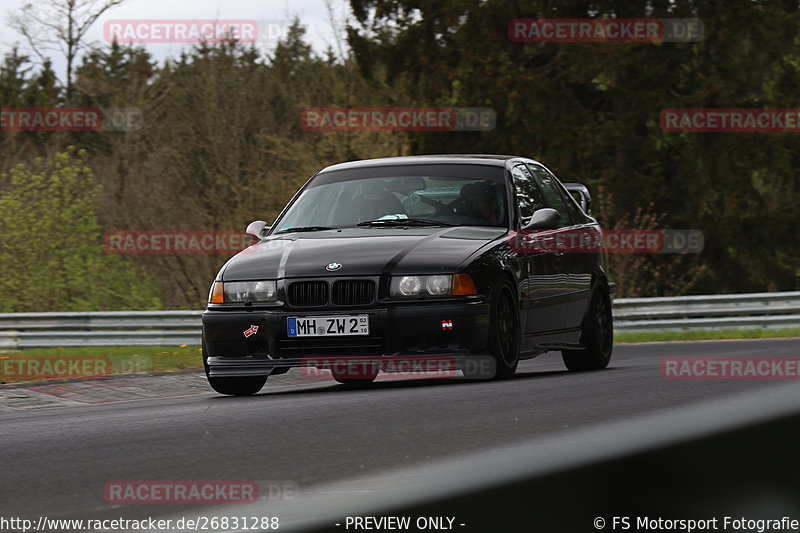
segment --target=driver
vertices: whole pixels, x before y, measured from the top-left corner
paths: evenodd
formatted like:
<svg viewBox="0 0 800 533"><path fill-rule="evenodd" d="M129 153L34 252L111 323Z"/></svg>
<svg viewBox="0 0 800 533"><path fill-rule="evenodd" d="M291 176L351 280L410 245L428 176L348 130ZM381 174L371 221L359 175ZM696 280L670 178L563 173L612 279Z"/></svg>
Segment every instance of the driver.
<svg viewBox="0 0 800 533"><path fill-rule="evenodd" d="M497 197L497 184L490 182L478 182L468 184L462 187L460 194L467 208L462 214L468 216L485 220L492 224L500 224L500 209Z"/></svg>

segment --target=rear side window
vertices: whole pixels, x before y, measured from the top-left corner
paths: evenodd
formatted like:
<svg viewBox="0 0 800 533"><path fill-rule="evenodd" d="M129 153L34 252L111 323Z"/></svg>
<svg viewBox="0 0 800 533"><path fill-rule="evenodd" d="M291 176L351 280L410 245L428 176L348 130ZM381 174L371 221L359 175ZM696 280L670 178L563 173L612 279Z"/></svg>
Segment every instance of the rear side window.
<svg viewBox="0 0 800 533"><path fill-rule="evenodd" d="M552 208L558 211L561 216L560 227L569 226L574 223L572 215L562 194L556 182L556 178L544 168L538 165L529 165L535 177L536 182L540 188L543 196L548 207Z"/></svg>
<svg viewBox="0 0 800 533"><path fill-rule="evenodd" d="M512 178L514 183L516 199L519 208L521 220L521 227L525 225L536 210L546 206L544 199L536 184L533 176L527 167L522 164L514 166L511 172Z"/></svg>

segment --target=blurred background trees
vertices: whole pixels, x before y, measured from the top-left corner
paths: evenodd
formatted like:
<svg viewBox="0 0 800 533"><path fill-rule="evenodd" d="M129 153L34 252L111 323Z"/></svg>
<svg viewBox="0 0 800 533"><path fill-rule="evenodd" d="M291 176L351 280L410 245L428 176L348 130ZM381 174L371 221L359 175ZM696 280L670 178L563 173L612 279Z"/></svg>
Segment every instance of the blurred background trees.
<svg viewBox="0 0 800 533"><path fill-rule="evenodd" d="M595 195L596 214L607 227L655 227L703 230L706 250L696 255L615 256L611 275L624 278L619 296L634 296L800 289L800 234L796 226L800 188L800 140L796 133L664 133L659 128L659 112L666 107L796 107L800 86L800 21L796 4L771 1L694 1L508 2L497 0L350 0L355 18L343 53L316 54L307 43L300 20L268 56L239 42L200 45L161 65L143 49L115 44L89 51L74 70L73 106L138 107L144 112L144 128L128 132L0 132L0 198L16 209L24 196L13 176L60 160L69 145L85 150L82 160L99 190L93 204L99 232L85 219L79 234L95 245L103 230L241 230L253 219L272 220L298 187L323 166L351 159L426 153L508 153L538 158L565 181L585 182ZM705 39L698 43L516 43L506 34L511 18L546 17L700 18L705 23ZM300 111L306 107L417 106L493 107L498 127L488 132L314 132L300 127ZM146 255L116 258L123 272L136 272L143 284L129 300L109 296L98 308L124 308L132 302L169 308L202 307L211 279L228 257L220 255ZM0 61L0 106L5 107L61 106L67 99L51 68L13 50ZM63 310L89 305L70 294L54 300L21 298L24 309ZM4 210L0 246L3 271L19 263L8 254L12 213ZM62 234L31 230L26 245L45 249L57 245Z"/></svg>
<svg viewBox="0 0 800 533"><path fill-rule="evenodd" d="M21 163L2 176L5 185L0 192L0 233L3 245L0 249L0 263L3 267L3 274L0 278L0 292L5 295L0 301L0 312L21 312L59 309L80 311L122 309L159 309L162 304L154 286L146 273L117 256L106 253L102 247L101 230L97 215L99 186L86 162L86 152L71 148L48 159L36 158L28 165Z"/></svg>

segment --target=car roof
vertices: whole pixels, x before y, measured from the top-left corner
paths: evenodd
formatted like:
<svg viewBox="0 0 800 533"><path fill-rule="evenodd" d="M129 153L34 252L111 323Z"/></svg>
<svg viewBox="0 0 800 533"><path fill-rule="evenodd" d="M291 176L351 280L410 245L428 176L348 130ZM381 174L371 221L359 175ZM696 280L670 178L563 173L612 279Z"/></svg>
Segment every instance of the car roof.
<svg viewBox="0 0 800 533"><path fill-rule="evenodd" d="M498 166L504 166L508 161L517 159L521 160L534 161L531 159L518 156L508 155L480 154L437 154L429 155L406 156L360 160L335 164L322 169L320 173L329 171L382 166L424 164L478 164Z"/></svg>

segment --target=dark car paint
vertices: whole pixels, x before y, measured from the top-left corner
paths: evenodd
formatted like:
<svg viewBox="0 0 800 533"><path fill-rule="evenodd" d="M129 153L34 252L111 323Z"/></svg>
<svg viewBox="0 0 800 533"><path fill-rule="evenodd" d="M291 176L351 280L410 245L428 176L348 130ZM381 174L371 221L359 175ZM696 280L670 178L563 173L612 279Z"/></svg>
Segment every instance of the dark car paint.
<svg viewBox="0 0 800 533"><path fill-rule="evenodd" d="M510 176L512 166L521 163L542 165L530 159L508 156L420 156L348 162L325 168L317 176L333 170L419 164L474 164L503 166L505 171L509 204L515 207L508 213L510 229L485 227L363 228L347 228L308 233L269 234L259 243L233 257L220 271L217 280L226 281L312 277L379 276L378 299L371 307L378 313L392 312L393 308L420 309L434 305L433 301L398 302L388 299L389 274L469 273L473 277L486 305L501 281L507 281L516 289L519 306L523 356L533 356L550 349L580 348L581 324L587 311L592 289L597 282L608 283L604 255L596 253L563 254L550 252L524 253L514 250L509 243L515 232L520 230L520 215L516 207L514 183ZM283 307L281 300L275 304L248 306L228 304L209 304L203 324L219 321L220 311L249 311ZM599 232L600 227L594 218L584 214L577 206L582 218L573 226L556 230L565 231L578 227ZM284 213L314 178L312 177L285 208L272 227L274 231ZM332 275L323 268L330 262L342 263L343 268ZM567 201L577 205L571 195L564 190ZM279 281L279 301L282 285Z"/></svg>
<svg viewBox="0 0 800 533"><path fill-rule="evenodd" d="M493 240L498 239L506 234L505 228L424 227L420 228L346 228L316 232L281 234L269 237L240 254L223 269L221 281L231 281L307 277L318 276L325 271L320 269L330 262L340 262L343 266L337 276L363 276L383 273L404 274L426 274L447 273L460 266L467 258Z"/></svg>

